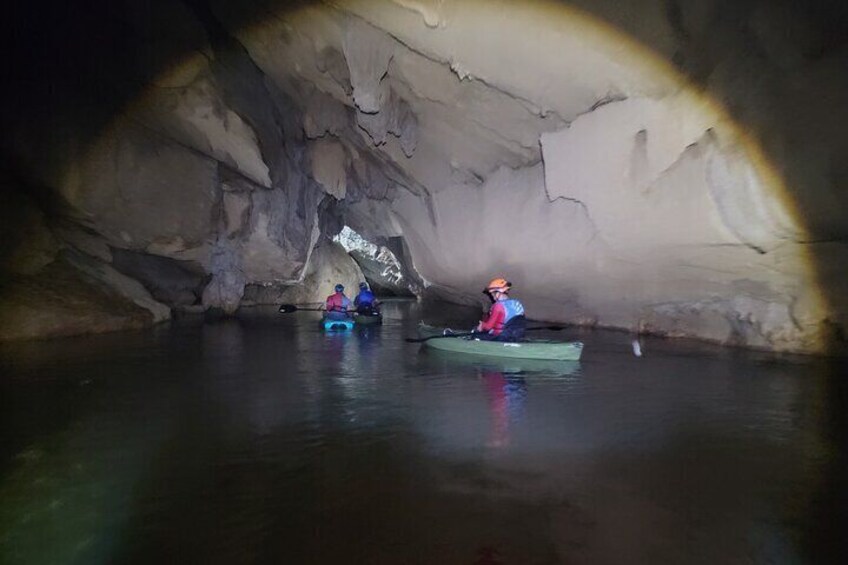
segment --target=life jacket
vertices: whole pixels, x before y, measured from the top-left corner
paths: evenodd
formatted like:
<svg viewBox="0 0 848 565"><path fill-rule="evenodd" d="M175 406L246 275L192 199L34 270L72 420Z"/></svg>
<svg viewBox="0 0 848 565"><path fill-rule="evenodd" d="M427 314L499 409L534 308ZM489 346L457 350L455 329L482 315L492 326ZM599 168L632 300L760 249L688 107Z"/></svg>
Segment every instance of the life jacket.
<svg viewBox="0 0 848 565"><path fill-rule="evenodd" d="M521 302L516 299L509 298L509 299L497 302L503 307L505 315L504 316L503 325L506 326L514 318L520 316L524 316L525 311Z"/></svg>
<svg viewBox="0 0 848 565"><path fill-rule="evenodd" d="M356 304L359 306L369 306L373 304L375 297L373 293L369 290L362 290L359 294L356 299Z"/></svg>
<svg viewBox="0 0 848 565"><path fill-rule="evenodd" d="M504 313L503 321L491 332L494 339L504 341L516 341L523 339L526 327L526 319L524 316L524 308L520 301L512 299L497 302L501 307Z"/></svg>
<svg viewBox="0 0 848 565"><path fill-rule="evenodd" d="M326 305L327 311L346 311L350 305L350 301L342 292L337 292L327 298Z"/></svg>
<svg viewBox="0 0 848 565"><path fill-rule="evenodd" d="M503 319L498 322L490 331L490 335L497 338L502 338L505 340L517 340L523 338L526 324L523 305L517 299L508 299L496 302L492 308L499 308L503 313Z"/></svg>

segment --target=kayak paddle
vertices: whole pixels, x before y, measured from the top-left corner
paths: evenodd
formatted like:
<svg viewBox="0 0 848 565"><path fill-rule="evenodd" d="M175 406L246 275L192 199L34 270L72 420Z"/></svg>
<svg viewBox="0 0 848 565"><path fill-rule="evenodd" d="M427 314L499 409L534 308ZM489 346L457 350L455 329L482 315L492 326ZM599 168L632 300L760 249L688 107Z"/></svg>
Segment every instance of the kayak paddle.
<svg viewBox="0 0 848 565"><path fill-rule="evenodd" d="M411 343L421 343L432 339L443 338L449 338L466 337L476 335L484 335L480 332L469 332L465 333L461 333L442 335L436 335L423 338L406 338L405 341ZM541 330L560 331L566 328L559 326L544 326L542 327L538 327L526 328L525 331L536 331Z"/></svg>
<svg viewBox="0 0 848 565"><path fill-rule="evenodd" d="M327 311L323 308L303 307L299 307L295 305L291 304L284 304L280 306L278 311L281 313L291 313L299 311L320 311L322 312Z"/></svg>
<svg viewBox="0 0 848 565"><path fill-rule="evenodd" d="M327 312L326 308L316 307L302 307L291 304L282 304L278 310L281 313L293 313L299 311L310 311ZM351 315L364 316L377 316L380 314L364 314L354 311L347 311L347 313Z"/></svg>

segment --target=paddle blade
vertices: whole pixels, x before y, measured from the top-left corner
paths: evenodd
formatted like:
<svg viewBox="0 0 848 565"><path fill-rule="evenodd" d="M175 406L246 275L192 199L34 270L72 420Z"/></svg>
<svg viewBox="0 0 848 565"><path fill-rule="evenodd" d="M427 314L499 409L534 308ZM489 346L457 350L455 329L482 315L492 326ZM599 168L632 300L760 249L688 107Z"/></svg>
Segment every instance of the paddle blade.
<svg viewBox="0 0 848 565"><path fill-rule="evenodd" d="M297 311L299 309L295 306L290 304L284 304L279 307L279 312L282 313L292 313Z"/></svg>

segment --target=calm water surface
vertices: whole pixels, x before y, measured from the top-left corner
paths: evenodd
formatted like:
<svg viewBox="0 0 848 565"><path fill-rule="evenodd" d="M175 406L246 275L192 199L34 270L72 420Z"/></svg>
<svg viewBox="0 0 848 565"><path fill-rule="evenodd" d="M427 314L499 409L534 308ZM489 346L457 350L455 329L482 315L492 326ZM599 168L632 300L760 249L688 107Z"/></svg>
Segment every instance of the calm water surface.
<svg viewBox="0 0 848 565"><path fill-rule="evenodd" d="M582 339L587 345L581 364L491 364L419 351L419 345L404 343L423 314L418 303L390 303L385 326L325 335L310 312L284 316L260 309L220 321L186 321L149 331L5 346L0 353L0 563L448 563L469 564L624 563L845 563L848 403L844 364L812 359L782 358L677 342L648 341L643 358L633 357L626 334L563 332L555 335ZM474 316L458 310L429 320L470 328Z"/></svg>

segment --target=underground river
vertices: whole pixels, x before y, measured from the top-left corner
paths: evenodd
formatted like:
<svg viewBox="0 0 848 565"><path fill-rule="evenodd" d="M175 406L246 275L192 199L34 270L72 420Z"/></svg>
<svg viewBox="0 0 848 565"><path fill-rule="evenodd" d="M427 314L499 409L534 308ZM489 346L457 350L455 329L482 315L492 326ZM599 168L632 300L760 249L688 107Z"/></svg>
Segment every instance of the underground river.
<svg viewBox="0 0 848 565"><path fill-rule="evenodd" d="M313 313L278 314L272 310L243 310L237 318L182 320L146 331L3 345L0 355L0 563L840 563L846 548L840 528L846 512L846 392L845 363L805 357L783 357L687 342L647 340L642 358L634 357L627 334L572 330L550 335L585 341L584 359L578 364L490 364L433 354L405 341L420 319L466 329L474 322L474 311L455 308L446 313L412 302L389 302L384 326L339 334L323 334Z"/></svg>

